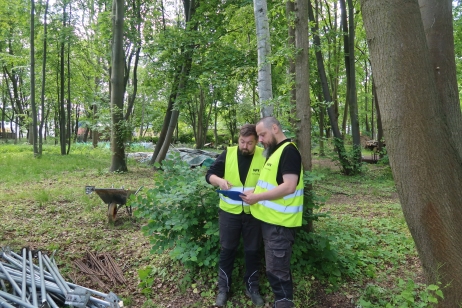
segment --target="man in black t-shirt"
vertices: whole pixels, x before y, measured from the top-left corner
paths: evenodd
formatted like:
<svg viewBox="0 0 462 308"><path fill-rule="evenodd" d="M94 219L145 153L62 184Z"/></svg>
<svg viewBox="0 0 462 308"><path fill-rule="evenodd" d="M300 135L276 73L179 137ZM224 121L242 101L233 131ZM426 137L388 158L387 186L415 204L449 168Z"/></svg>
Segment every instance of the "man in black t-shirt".
<svg viewBox="0 0 462 308"><path fill-rule="evenodd" d="M265 149L264 154L267 160L258 180L255 190L245 191L242 199L251 206L252 215L261 221L262 234L265 249L266 269L267 277L275 296L274 308L287 308L294 307L293 298L293 285L290 267L290 262L295 236L295 227L301 226L303 210L303 178L301 156L297 148L284 134L278 120L273 117L267 117L259 121L256 126L258 136Z"/></svg>

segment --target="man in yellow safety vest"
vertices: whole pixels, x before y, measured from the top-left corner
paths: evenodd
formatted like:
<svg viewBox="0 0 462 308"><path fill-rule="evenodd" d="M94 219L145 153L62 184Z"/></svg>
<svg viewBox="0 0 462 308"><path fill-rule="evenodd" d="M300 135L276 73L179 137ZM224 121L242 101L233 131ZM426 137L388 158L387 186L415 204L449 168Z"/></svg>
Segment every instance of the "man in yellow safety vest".
<svg viewBox="0 0 462 308"><path fill-rule="evenodd" d="M267 277L275 296L274 307L281 308L294 307L293 298L293 285L290 267L290 261L295 235L295 227L301 226L303 210L303 172L300 153L294 144L284 134L278 120L273 117L267 117L260 120L256 126L258 136L265 149L264 154L267 159L254 190L245 191L242 198L246 203L251 204L251 212L254 217L261 221L262 234L265 249L266 269Z"/></svg>
<svg viewBox="0 0 462 308"><path fill-rule="evenodd" d="M218 293L215 304L220 307L225 306L229 295L234 261L241 236L243 240L245 257L246 272L244 276L245 290L246 295L250 297L253 303L258 306L263 306L264 302L259 293L259 277L260 261L259 250L262 244L260 221L254 218L250 212L250 206L241 200L235 200L220 193L219 216L220 249L218 279ZM224 190L236 192L243 192L250 189L254 189L266 158L262 155L263 149L257 146L257 134L254 124L244 124L240 130L238 146L233 146L222 152L208 171L206 177L207 182Z"/></svg>

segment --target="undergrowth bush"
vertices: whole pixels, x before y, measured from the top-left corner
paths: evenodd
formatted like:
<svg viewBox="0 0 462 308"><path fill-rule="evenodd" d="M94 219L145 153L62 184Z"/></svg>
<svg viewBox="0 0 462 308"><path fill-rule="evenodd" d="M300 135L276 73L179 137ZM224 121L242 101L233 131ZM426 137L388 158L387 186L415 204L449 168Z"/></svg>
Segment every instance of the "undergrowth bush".
<svg viewBox="0 0 462 308"><path fill-rule="evenodd" d="M218 206L219 198L215 191L205 180L205 168L199 168L191 169L189 165L181 160L177 154L162 163L162 170L156 173L155 179L156 187L148 191L145 197L139 196L132 202L132 206L136 207L135 215L148 221L142 229L145 235L149 236L152 246L152 252L159 254L167 250L172 260L179 261L188 268L206 268L215 270L219 255ZM336 286L347 276L353 276L357 260L347 260L338 254L335 247L331 243L333 239L324 233L314 233L305 231L303 227L298 231L293 251L292 264L294 272L312 275L322 280L327 280L330 285ZM324 202L310 190L305 191L303 225L327 215L315 212ZM316 181L322 179L318 174L306 172L304 177L305 187L310 187ZM235 267L244 266L237 257Z"/></svg>
<svg viewBox="0 0 462 308"><path fill-rule="evenodd" d="M217 194L205 180L205 168L191 168L187 163L181 160L178 153L172 153L172 157L162 163L162 170L157 172L155 176L156 187L147 191L146 197L140 196L131 204L137 208L135 215L148 221L142 229L143 233L151 238L152 253L161 253L167 250L173 260L179 260L188 268L213 267L217 264L218 259L219 243L217 206L219 202L219 198Z"/></svg>
<svg viewBox="0 0 462 308"><path fill-rule="evenodd" d="M311 275L321 281L325 281L333 289L337 289L341 281L348 277L354 277L357 273L357 257L353 254L347 256L339 254L335 243L336 239L322 230L314 232L307 231L306 225L323 217L329 219L328 214L317 211L324 203L324 199L318 195L311 189L307 189L317 182L322 180L322 176L314 172L304 172L304 185L305 189L304 196L304 205L303 226L298 230L293 248L291 263L292 269L295 273Z"/></svg>
<svg viewBox="0 0 462 308"><path fill-rule="evenodd" d="M419 284L410 279L406 281L400 278L397 282L396 290L390 291L373 284L369 284L360 298L357 303L359 308L368 308L383 307L387 308L398 307L421 308L426 307L437 307L438 301L444 298L440 283L428 285Z"/></svg>

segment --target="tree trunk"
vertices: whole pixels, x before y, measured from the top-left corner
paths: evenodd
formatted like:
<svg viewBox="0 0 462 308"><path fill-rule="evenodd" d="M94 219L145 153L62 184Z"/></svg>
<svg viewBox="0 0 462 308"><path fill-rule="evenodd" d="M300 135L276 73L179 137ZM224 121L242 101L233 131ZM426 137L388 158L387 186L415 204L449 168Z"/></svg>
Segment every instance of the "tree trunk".
<svg viewBox="0 0 462 308"><path fill-rule="evenodd" d="M138 47L136 51L135 58L135 62L133 70L133 77L132 81L133 87L133 93L129 96L126 114L125 115L125 120L128 121L133 111L134 103L136 98L137 92L137 85L138 81L137 76L137 71L139 60L139 55L142 47Z"/></svg>
<svg viewBox="0 0 462 308"><path fill-rule="evenodd" d="M332 99L329 88L326 74L324 65L323 56L321 51L320 38L318 34L319 30L318 21L314 16L313 9L310 0L308 3L308 9L309 19L315 22L312 29L314 46L316 46L315 51L318 72L322 89L324 100L329 104L327 108L327 112L329 117L331 127L334 137L334 141L335 147L339 157L339 160L345 174L348 174L349 170L350 163L347 157L342 136L339 129L338 124L337 117L335 111L335 107L332 103Z"/></svg>
<svg viewBox="0 0 462 308"><path fill-rule="evenodd" d="M295 18L296 20L295 13L295 2L292 0L288 0L286 3L286 17L288 21L288 38L287 43L290 48L295 45ZM290 113L290 118L289 120L294 127L296 126L296 119L291 118L296 114L296 89L295 85L290 88L290 106L291 110ZM295 62L294 55L290 54L287 60L288 62L287 72L290 82L294 81L296 70L296 66Z"/></svg>
<svg viewBox="0 0 462 308"><path fill-rule="evenodd" d="M346 45L345 52L348 56L349 68L349 78L347 77L348 82L349 94L350 119L352 136L353 138L353 163L361 163L361 154L360 133L359 124L357 96L356 79L355 56L355 44L354 6L352 0L347 0L348 4L348 20L349 24L348 31L348 41Z"/></svg>
<svg viewBox="0 0 462 308"><path fill-rule="evenodd" d="M457 148L460 158L462 158L462 120L460 103L458 91L458 86L455 65L454 38L453 28L452 5L452 0L419 0L419 4L427 40L427 45L429 49L434 74L436 79L437 89L439 94L443 109L453 142Z"/></svg>
<svg viewBox="0 0 462 308"><path fill-rule="evenodd" d="M95 103L92 107L93 113L93 117L95 122L92 131L92 142L93 148L97 148L98 147L99 137L99 133L96 128L97 124L98 115L97 114L97 106Z"/></svg>
<svg viewBox="0 0 462 308"><path fill-rule="evenodd" d="M315 47L315 51L317 67L321 85L323 93L324 99L328 105L327 112L330 120L330 124L335 138L342 138L338 125L337 118L332 100L325 69L323 57L321 50L321 44L319 34L319 24L317 19L315 19L312 5L310 0L308 4L309 19L314 22L312 29L313 37L313 43Z"/></svg>
<svg viewBox="0 0 462 308"><path fill-rule="evenodd" d="M30 93L30 98L32 113L32 128L29 133L32 134L33 148L33 152L35 157L40 157L41 153L39 152L38 143L38 133L37 112L37 108L35 98L35 17L35 0L32 0L31 3L30 28L30 72L31 76L30 87L31 95Z"/></svg>
<svg viewBox="0 0 462 308"><path fill-rule="evenodd" d="M66 155L66 123L65 100L65 94L64 96L65 90L65 59L64 55L65 49L65 41L62 36L60 44L60 88L59 86L60 91L59 98L60 103L59 120L60 147L61 151L61 155ZM63 33L66 26L66 19L67 18L63 17L63 20L62 24L63 28ZM66 10L66 1L63 4L63 14L65 17Z"/></svg>
<svg viewBox="0 0 462 308"><path fill-rule="evenodd" d="M114 0L113 5L113 33L112 52L111 75L111 109L112 119L111 140L112 160L111 165L109 170L112 172L124 172L128 171L126 163L124 139L126 133L125 130L123 116L124 88L124 57L123 40L124 18L124 0Z"/></svg>
<svg viewBox="0 0 462 308"><path fill-rule="evenodd" d="M154 149L154 151L150 162L149 163L150 165L154 164L161 149L166 138L168 129L172 114L174 104L176 96L178 90L178 86L181 73L181 66L175 75L173 80L172 87L169 97L167 109L159 137Z"/></svg>
<svg viewBox="0 0 462 308"><path fill-rule="evenodd" d="M72 118L71 97L71 92L70 87L71 81L70 60L70 36L66 36L68 48L67 53L67 140L68 144L67 149L67 155L69 154L71 145L72 133L72 129L71 122ZM71 12L72 6L70 3L69 7L68 28L70 28Z"/></svg>
<svg viewBox="0 0 462 308"><path fill-rule="evenodd" d="M295 75L296 97L297 141L297 145L302 155L302 162L305 170L311 170L311 111L309 81L309 53L308 16L308 5L306 1L302 0L295 1L296 20L295 25L295 47L298 51L295 58Z"/></svg>
<svg viewBox="0 0 462 308"><path fill-rule="evenodd" d="M271 47L269 25L267 14L267 0L254 0L254 11L256 27L258 63L258 88L259 100L261 108L262 117L273 116L273 106L270 102L273 97L272 92L271 64L268 59L271 53Z"/></svg>
<svg viewBox="0 0 462 308"><path fill-rule="evenodd" d="M431 57L428 49L418 1L380 0L362 0L362 12L369 45L372 66L390 162L405 218L415 242L427 279L428 283L442 282L444 299L439 301L439 307L458 307L462 300L462 226L462 164L457 147L451 133L452 127L448 127Z"/></svg>
<svg viewBox="0 0 462 308"><path fill-rule="evenodd" d="M141 121L139 133L139 136L140 142L143 134L144 119L145 113L145 98L143 95L142 104Z"/></svg>
<svg viewBox="0 0 462 308"><path fill-rule="evenodd" d="M160 137L156 146L151 160L151 164L155 162L159 163L165 159L178 119L179 111L174 109L174 104L178 101L185 86L186 80L189 75L192 63L192 58L194 46L188 46L188 49L183 53L184 57L184 63L175 78L172 88L172 92L170 93L168 110L165 117ZM186 24L186 28L191 27L190 31L197 31L197 24L192 26L190 24L191 19L195 12L198 4L195 0L183 0Z"/></svg>
<svg viewBox="0 0 462 308"><path fill-rule="evenodd" d="M42 76L41 99L41 118L39 128L39 135L38 133L39 141L39 154L42 155L42 148L43 140L42 142L44 124L45 122L45 95L46 75L46 71L47 49L47 25L48 5L49 1L46 0L44 16L44 24L43 53L42 72Z"/></svg>
<svg viewBox="0 0 462 308"><path fill-rule="evenodd" d="M298 51L295 58L295 75L296 97L296 115L297 123L296 127L297 137L297 145L301 154L303 167L304 171L311 171L312 167L311 156L311 106L310 99L309 76L309 43L308 20L308 1L302 0L297 0L295 4L296 19L295 24L295 48ZM308 232L314 231L313 222L309 221L303 228ZM312 190L312 187L304 187L308 190Z"/></svg>
<svg viewBox="0 0 462 308"><path fill-rule="evenodd" d="M217 125L218 115L217 104L218 100L216 99L214 99L214 132L215 146L213 147L217 148L218 146L218 134Z"/></svg>
<svg viewBox="0 0 462 308"><path fill-rule="evenodd" d="M377 121L377 135L378 145L377 150L379 153L379 158L383 158L384 154L383 147L384 147L383 136L383 130L381 116L380 109L378 101L376 89L374 79L372 83L373 91L372 89L373 94L375 107L376 111Z"/></svg>

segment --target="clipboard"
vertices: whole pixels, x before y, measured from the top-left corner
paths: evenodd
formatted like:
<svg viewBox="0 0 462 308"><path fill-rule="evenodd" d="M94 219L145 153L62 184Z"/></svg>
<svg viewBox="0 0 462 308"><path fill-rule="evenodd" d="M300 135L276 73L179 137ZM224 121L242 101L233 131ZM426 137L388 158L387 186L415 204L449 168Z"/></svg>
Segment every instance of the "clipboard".
<svg viewBox="0 0 462 308"><path fill-rule="evenodd" d="M220 193L225 196L233 200L238 201L243 201L241 197L241 195L246 196L241 192L237 191L221 190L216 190L217 193Z"/></svg>

